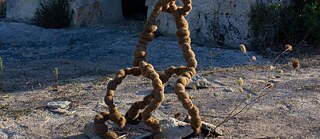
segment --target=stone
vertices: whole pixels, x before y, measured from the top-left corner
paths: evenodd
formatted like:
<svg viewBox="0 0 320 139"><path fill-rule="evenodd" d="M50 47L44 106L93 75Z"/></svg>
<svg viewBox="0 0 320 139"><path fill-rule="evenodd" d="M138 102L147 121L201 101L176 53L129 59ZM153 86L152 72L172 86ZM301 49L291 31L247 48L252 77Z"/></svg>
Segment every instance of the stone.
<svg viewBox="0 0 320 139"><path fill-rule="evenodd" d="M235 90L230 87L226 87L222 90L225 92L235 92L233 91Z"/></svg>
<svg viewBox="0 0 320 139"><path fill-rule="evenodd" d="M180 138L185 137L193 133L193 129L191 128L190 124L180 121L174 118L163 118L160 121L161 127L162 125L163 133L164 137L169 138ZM102 138L98 136L95 131L95 127L93 122L89 122L89 123L85 125L84 130L85 135L89 137L91 139L100 139ZM123 129L125 130L127 129L131 131L138 131L140 130L139 126L141 125L130 126L132 125L126 125L128 126ZM142 135L133 138L140 139L147 138L152 136L152 133L150 132L146 133L145 133Z"/></svg>
<svg viewBox="0 0 320 139"><path fill-rule="evenodd" d="M5 138L3 139L8 138L9 138L7 134L3 133L3 131L1 131L0 134L0 138Z"/></svg>
<svg viewBox="0 0 320 139"><path fill-rule="evenodd" d="M107 21L115 21L123 19L121 1L117 0L73 0L68 4L70 4L71 12L73 16L72 19L72 25L84 25L101 23ZM36 10L40 7L40 3L49 1L47 0L7 0L7 5L6 18L16 21L31 22L35 15Z"/></svg>
<svg viewBox="0 0 320 139"><path fill-rule="evenodd" d="M218 80L214 80L213 83L221 86L225 86L225 83L221 82L223 81Z"/></svg>
<svg viewBox="0 0 320 139"><path fill-rule="evenodd" d="M277 78L273 75L268 76L269 79L273 79Z"/></svg>
<svg viewBox="0 0 320 139"><path fill-rule="evenodd" d="M73 25L87 25L105 22L106 21L115 21L123 19L122 8L121 1L117 0L74 0L74 1L70 3L71 8L73 11Z"/></svg>
<svg viewBox="0 0 320 139"><path fill-rule="evenodd" d="M282 81L283 80L277 79L271 79L273 80L269 80L269 82L274 83L278 83Z"/></svg>
<svg viewBox="0 0 320 139"><path fill-rule="evenodd" d="M84 128L84 134L91 139L103 139L101 137L96 134L96 132L95 127L93 122L90 122L86 124Z"/></svg>
<svg viewBox="0 0 320 139"><path fill-rule="evenodd" d="M190 115L186 115L184 119L184 122L189 123L191 123L191 116Z"/></svg>
<svg viewBox="0 0 320 139"><path fill-rule="evenodd" d="M207 133L211 136L215 136L214 137L223 135L222 129L218 127L217 129L216 126L212 124L204 122L202 122L202 132L209 132Z"/></svg>
<svg viewBox="0 0 320 139"><path fill-rule="evenodd" d="M187 136L193 133L193 129L192 128L189 124L182 121L176 120L178 119L172 118L171 117L160 121L160 123L163 129L163 135L167 138L182 138Z"/></svg>
<svg viewBox="0 0 320 139"><path fill-rule="evenodd" d="M201 43L202 42L216 42L220 46L227 46L233 48L238 48L239 44L249 44L252 34L250 30L249 20L250 20L249 16L250 10L251 5L257 1L250 1L228 0L197 0L192 2L193 7L191 13L185 18L189 21L189 25L193 42ZM161 13L156 21L159 25L158 30L163 34L175 34L175 24L174 19L170 14ZM156 1L152 0L146 0L146 4L149 8L148 9L148 16L152 11ZM290 0L285 0L281 1L285 6L289 4ZM262 0L262 2L280 2L277 0ZM177 5L182 5L182 1L177 1Z"/></svg>
<svg viewBox="0 0 320 139"><path fill-rule="evenodd" d="M162 129L162 135L166 138L179 138L190 137L191 134L192 136L193 130L189 123L175 119L177 118L168 117L168 115L163 115L163 113L158 111L155 112L155 117L160 118L160 122ZM141 130L141 126L146 128L143 122L138 125L132 125L128 124L123 129L115 128L110 127L116 132L121 130L121 132L127 132L122 130L128 130L131 132L137 132L142 133L144 134L133 137L127 137L130 138L140 139L151 138L153 133L149 132L145 132L145 130ZM213 130L216 126L209 123L203 122L202 123L202 133L207 133L205 134L209 136L207 137L215 137L223 135L221 128L217 128ZM95 131L95 127L93 122L90 122L85 125L84 130L84 134L90 138L91 139L100 139L102 138L98 136Z"/></svg>
<svg viewBox="0 0 320 139"><path fill-rule="evenodd" d="M33 18L37 8L40 6L40 2L42 2L45 0L38 1L40 0L7 0L7 5L6 18L16 21L31 22L32 18Z"/></svg>
<svg viewBox="0 0 320 139"><path fill-rule="evenodd" d="M279 79L282 78L281 76L277 75L274 77Z"/></svg>
<svg viewBox="0 0 320 139"><path fill-rule="evenodd" d="M188 88L193 88L191 89L195 88L199 89L204 88L208 88L213 87L213 84L203 77L201 77L197 75L192 78L191 79L190 83L185 87Z"/></svg>
<svg viewBox="0 0 320 139"><path fill-rule="evenodd" d="M70 101L54 101L47 103L47 105L48 108L56 109L60 108L61 109L67 109L71 103Z"/></svg>
<svg viewBox="0 0 320 139"><path fill-rule="evenodd" d="M167 117L169 116L164 113L159 109L160 110L156 110L152 115L153 117L161 121L162 120L169 118Z"/></svg>
<svg viewBox="0 0 320 139"><path fill-rule="evenodd" d="M58 114L65 114L69 113L69 111L65 109L57 108L55 109L50 109L50 111Z"/></svg>

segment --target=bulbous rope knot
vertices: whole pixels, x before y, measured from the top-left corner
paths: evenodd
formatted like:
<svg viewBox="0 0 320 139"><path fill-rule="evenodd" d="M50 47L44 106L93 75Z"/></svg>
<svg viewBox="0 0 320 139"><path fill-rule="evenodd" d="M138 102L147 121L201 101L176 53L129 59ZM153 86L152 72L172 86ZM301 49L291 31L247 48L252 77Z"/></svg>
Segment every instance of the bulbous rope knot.
<svg viewBox="0 0 320 139"><path fill-rule="evenodd" d="M152 12L148 18L140 35L139 40L133 53L134 58L133 63L134 68L127 68L119 70L114 79L108 83L106 95L104 99L109 108L109 112L104 112L97 115L94 121L96 129L98 135L105 138L117 138L117 135L106 126L104 122L110 119L112 121L121 127L125 126L126 122L132 122L136 121L140 118L144 121L146 125L152 128L154 134L153 138L163 138L159 121L151 117L153 111L157 110L164 99L164 84L175 74L179 76L174 88L175 93L185 109L187 109L191 117L191 126L193 129L195 135L199 135L201 127L201 120L198 109L192 102L189 95L185 92L185 86L189 84L190 80L196 73L197 62L195 58L195 54L191 48L191 41L189 27L188 23L184 16L188 15L192 8L192 0L182 0L184 6L178 6L175 4L176 0L158 0ZM172 14L175 19L177 30L176 35L178 38L178 42L183 54L183 56L188 66L170 67L163 72L159 74L155 71L153 66L147 62L147 51L146 51L148 42L154 41L154 33L157 29L156 18L159 16L160 12L164 12ZM135 102L130 108L124 118L115 105L113 99L115 95L115 91L117 87L127 75L142 76L151 80L153 88L152 93L144 97L142 101ZM142 114L139 110L143 110Z"/></svg>

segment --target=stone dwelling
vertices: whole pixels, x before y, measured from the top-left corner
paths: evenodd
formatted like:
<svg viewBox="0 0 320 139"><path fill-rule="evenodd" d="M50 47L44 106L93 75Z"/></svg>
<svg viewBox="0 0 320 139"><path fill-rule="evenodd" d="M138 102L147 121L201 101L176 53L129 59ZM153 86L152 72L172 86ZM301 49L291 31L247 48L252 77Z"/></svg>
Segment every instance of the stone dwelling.
<svg viewBox="0 0 320 139"><path fill-rule="evenodd" d="M186 17L190 24L191 36L194 42L208 43L213 45L217 44L222 46L231 47L237 47L241 43L248 44L250 40L251 36L249 24L248 25L249 19L250 6L258 2L279 2L285 4L289 4L290 0L193 0L193 11ZM124 18L145 19L147 14L151 12L156 0L70 0L70 4L72 8L73 18L73 25L79 25L112 22L121 22ZM7 0L6 18L10 20L30 22L33 17L36 10L39 7L40 3L47 0ZM159 31L164 34L175 34L175 27L173 19L170 15L162 13L158 19ZM177 0L178 5L181 5L181 0Z"/></svg>

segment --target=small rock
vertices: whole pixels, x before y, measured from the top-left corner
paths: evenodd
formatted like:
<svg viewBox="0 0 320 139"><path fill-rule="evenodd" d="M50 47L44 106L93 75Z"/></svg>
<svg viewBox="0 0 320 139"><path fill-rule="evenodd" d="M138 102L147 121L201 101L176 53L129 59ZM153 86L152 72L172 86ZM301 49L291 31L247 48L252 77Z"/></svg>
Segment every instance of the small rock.
<svg viewBox="0 0 320 139"><path fill-rule="evenodd" d="M179 119L178 118L183 114L179 112L175 114L174 117L175 118Z"/></svg>
<svg viewBox="0 0 320 139"><path fill-rule="evenodd" d="M229 87L225 87L224 90L224 92L234 92L234 89L233 89Z"/></svg>
<svg viewBox="0 0 320 139"><path fill-rule="evenodd" d="M191 123L191 116L189 115L187 115L184 120L184 122L189 123Z"/></svg>
<svg viewBox="0 0 320 139"><path fill-rule="evenodd" d="M216 84L220 85L221 86L225 86L225 83L221 82L223 81L218 80L214 80L213 83Z"/></svg>
<svg viewBox="0 0 320 139"><path fill-rule="evenodd" d="M70 112L67 113L65 114L69 116L75 114L76 111L68 111Z"/></svg>
<svg viewBox="0 0 320 139"><path fill-rule="evenodd" d="M182 121L176 120L178 119L172 118L171 117L160 121L160 125L161 124L163 129L163 133L164 137L169 138L181 138L186 137L194 132L193 131L192 127L189 124Z"/></svg>
<svg viewBox="0 0 320 139"><path fill-rule="evenodd" d="M273 79L277 78L273 75L271 75L267 78Z"/></svg>
<svg viewBox="0 0 320 139"><path fill-rule="evenodd" d="M50 109L50 111L56 113L61 114L65 114L69 113L69 111L65 109L58 108L56 109Z"/></svg>
<svg viewBox="0 0 320 139"><path fill-rule="evenodd" d="M274 80L270 80L269 82L274 83L278 83L282 81L283 80L276 79L272 79Z"/></svg>
<svg viewBox="0 0 320 139"><path fill-rule="evenodd" d="M49 85L48 90L54 92L58 92L59 90L58 86L50 86Z"/></svg>
<svg viewBox="0 0 320 139"><path fill-rule="evenodd" d="M2 132L0 132L0 138L9 138L8 135Z"/></svg>
<svg viewBox="0 0 320 139"><path fill-rule="evenodd" d="M279 79L282 78L282 77L278 75L274 76Z"/></svg>
<svg viewBox="0 0 320 139"><path fill-rule="evenodd" d="M212 124L204 122L202 122L202 131L203 133L207 133L210 135L208 136L213 136L215 137L223 135L223 133L221 129L221 128L218 127L217 129L216 126Z"/></svg>
<svg viewBox="0 0 320 139"><path fill-rule="evenodd" d="M281 69L279 70L278 71L279 74L283 74L285 72Z"/></svg>
<svg viewBox="0 0 320 139"><path fill-rule="evenodd" d="M258 83L265 83L265 80L255 79L257 80L253 80L253 82Z"/></svg>
<svg viewBox="0 0 320 139"><path fill-rule="evenodd" d="M153 117L161 121L161 120L169 118L168 117L168 115L167 115L160 110L156 110L153 114Z"/></svg>
<svg viewBox="0 0 320 139"><path fill-rule="evenodd" d="M60 108L61 109L67 109L71 103L70 101L55 101L47 103L47 107L49 108L56 109Z"/></svg>
<svg viewBox="0 0 320 139"><path fill-rule="evenodd" d="M206 79L203 77L201 77L197 75L192 78L191 79L190 83L185 87L191 89L197 88L195 89L208 88L213 87L212 83L210 82Z"/></svg>
<svg viewBox="0 0 320 139"><path fill-rule="evenodd" d="M211 109L206 112L206 113L211 116L215 116L216 115L216 111L213 109Z"/></svg>
<svg viewBox="0 0 320 139"><path fill-rule="evenodd" d="M101 137L96 134L96 130L93 122L89 122L91 123L86 124L84 128L84 132L86 136L87 136L91 139L103 139Z"/></svg>

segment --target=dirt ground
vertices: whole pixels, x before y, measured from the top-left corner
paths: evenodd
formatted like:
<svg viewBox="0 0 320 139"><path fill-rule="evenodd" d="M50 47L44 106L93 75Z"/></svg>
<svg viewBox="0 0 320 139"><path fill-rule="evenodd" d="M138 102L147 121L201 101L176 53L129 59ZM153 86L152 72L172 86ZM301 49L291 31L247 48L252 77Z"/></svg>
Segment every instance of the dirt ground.
<svg viewBox="0 0 320 139"><path fill-rule="evenodd" d="M128 26L106 27L95 27L83 29L55 30L45 30L32 26L19 23L0 22L0 32L7 32L0 35L0 53L5 61L5 71L3 81L3 90L0 94L0 138L87 138L84 132L84 126L93 120L94 116L99 112L108 110L103 100L106 90L106 86L117 70L131 65L131 53L137 37L134 33L126 32ZM320 138L320 59L318 54L301 60L301 67L297 69L292 69L289 58L284 58L289 64L275 64L276 69L271 70L269 64L272 60L261 56L257 56L260 61L257 65L248 65L246 58L239 50L230 50L205 47L195 44L194 48L199 60L198 75L206 79L214 85L209 88L188 90L193 101L200 110L201 117L204 121L217 125L226 118L231 111L240 103L246 104L259 95L266 82L272 83L273 87L263 90L261 94L267 94L259 101L251 105L241 113L221 126L224 134L221 138L307 138L315 139ZM128 76L117 89L115 101L123 115L129 107L136 101L140 100L151 91L151 82L141 77ZM156 64L158 69L163 69L170 65L183 65L183 61L179 61L180 57L165 53L178 53L178 49L167 49L166 45L174 47L176 41L172 38L160 37L158 42L151 44L150 53L158 53L150 57L150 61ZM159 110L165 114L173 117L178 113L183 113L179 118L184 118L187 114L173 92L174 77L166 84L165 99ZM54 113L46 107L49 101L66 100L71 102L68 112L61 114ZM140 135L149 131L149 129L143 129L141 133L132 133L126 130L116 131L120 133L128 132L127 138L132 138L136 135ZM237 81L240 76L244 79L244 92L240 93ZM53 69L58 65L60 71L59 80L55 80ZM56 83L60 84L57 90L51 88ZM159 61L159 57L166 57Z"/></svg>

